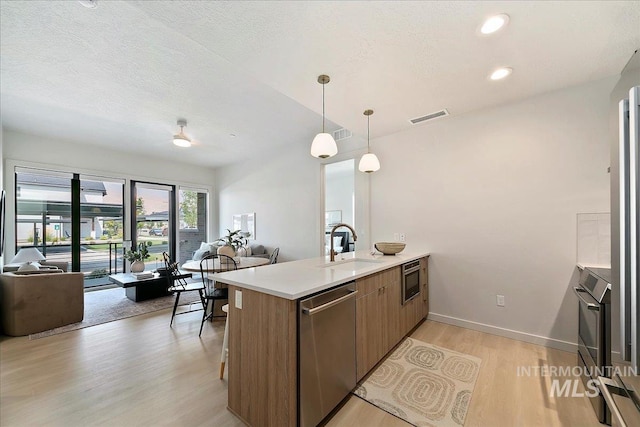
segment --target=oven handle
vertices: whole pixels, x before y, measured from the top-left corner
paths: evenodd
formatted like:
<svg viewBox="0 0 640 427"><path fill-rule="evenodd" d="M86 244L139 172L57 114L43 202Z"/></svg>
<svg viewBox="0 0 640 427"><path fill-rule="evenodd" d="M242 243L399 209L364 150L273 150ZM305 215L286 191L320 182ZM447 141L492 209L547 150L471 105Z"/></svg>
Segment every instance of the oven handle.
<svg viewBox="0 0 640 427"><path fill-rule="evenodd" d="M623 395L620 391L620 387L611 379L598 376L598 382L600 385L600 390L608 407L611 412L613 418L617 421L617 425L621 427L627 427L623 417L617 405L613 399L611 389L609 388L613 389L616 394Z"/></svg>
<svg viewBox="0 0 640 427"><path fill-rule="evenodd" d="M580 300L586 305L589 310L597 311L601 310L598 304L591 303L585 300L581 295L581 293L585 293L587 292L583 289L577 287L573 287L574 291Z"/></svg>

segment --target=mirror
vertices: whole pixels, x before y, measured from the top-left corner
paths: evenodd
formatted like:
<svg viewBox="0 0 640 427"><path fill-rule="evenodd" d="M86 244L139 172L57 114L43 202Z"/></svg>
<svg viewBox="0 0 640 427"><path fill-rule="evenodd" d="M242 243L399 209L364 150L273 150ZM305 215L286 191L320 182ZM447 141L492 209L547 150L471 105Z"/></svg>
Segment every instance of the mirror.
<svg viewBox="0 0 640 427"><path fill-rule="evenodd" d="M332 227L337 224L342 222L350 225L357 229L355 217L355 159L349 159L343 161L327 164L325 166L325 254L328 254L330 244L328 237ZM355 246L351 234L347 228L340 228L336 233L336 242L334 242L334 247L339 252L349 252L353 251Z"/></svg>

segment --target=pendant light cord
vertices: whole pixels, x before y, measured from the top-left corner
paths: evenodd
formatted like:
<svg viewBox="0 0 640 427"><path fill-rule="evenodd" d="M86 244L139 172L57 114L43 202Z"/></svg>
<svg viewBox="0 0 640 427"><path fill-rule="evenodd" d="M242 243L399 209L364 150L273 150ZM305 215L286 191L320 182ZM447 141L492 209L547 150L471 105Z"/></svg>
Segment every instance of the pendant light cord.
<svg viewBox="0 0 640 427"><path fill-rule="evenodd" d="M323 83L322 86L323 93L322 97L323 103L323 110L322 117L323 115L322 129L322 133L325 133L325 83Z"/></svg>
<svg viewBox="0 0 640 427"><path fill-rule="evenodd" d="M370 151L370 129L369 125L370 121L370 115L368 115L367 118L367 134L368 140L367 138L368 145L368 149L367 153L371 152Z"/></svg>

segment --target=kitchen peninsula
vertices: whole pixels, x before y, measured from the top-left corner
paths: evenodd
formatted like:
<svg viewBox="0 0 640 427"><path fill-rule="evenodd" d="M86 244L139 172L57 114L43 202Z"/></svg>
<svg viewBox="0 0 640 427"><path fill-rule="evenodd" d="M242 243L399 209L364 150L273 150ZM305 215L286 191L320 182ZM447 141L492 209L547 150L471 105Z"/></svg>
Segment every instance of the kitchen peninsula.
<svg viewBox="0 0 640 427"><path fill-rule="evenodd" d="M287 426L306 425L301 420L300 382L299 337L300 328L299 323L300 301L347 283L355 282L355 292L351 292L355 305L355 355L354 380L359 381L428 314L428 278L427 269L428 253L401 253L394 256L374 255L364 251L346 254L329 263L328 256L230 272L215 274L215 281L229 286L229 312L228 409L249 425L268 425ZM403 302L403 266L409 263L419 264L419 293ZM351 297L344 295L341 300Z"/></svg>

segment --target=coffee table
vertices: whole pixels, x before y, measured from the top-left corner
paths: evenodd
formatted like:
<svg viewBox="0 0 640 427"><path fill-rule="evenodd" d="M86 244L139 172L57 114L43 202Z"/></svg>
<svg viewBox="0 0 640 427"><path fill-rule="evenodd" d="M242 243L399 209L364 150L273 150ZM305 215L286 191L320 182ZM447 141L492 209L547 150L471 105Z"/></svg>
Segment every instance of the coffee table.
<svg viewBox="0 0 640 427"><path fill-rule="evenodd" d="M109 276L109 280L119 286L124 288L127 298L135 302L171 295L172 293L167 291L168 286L167 277L154 273L152 278L139 279L131 273L119 273ZM180 271L180 275L175 278L188 278L192 277L192 273Z"/></svg>

